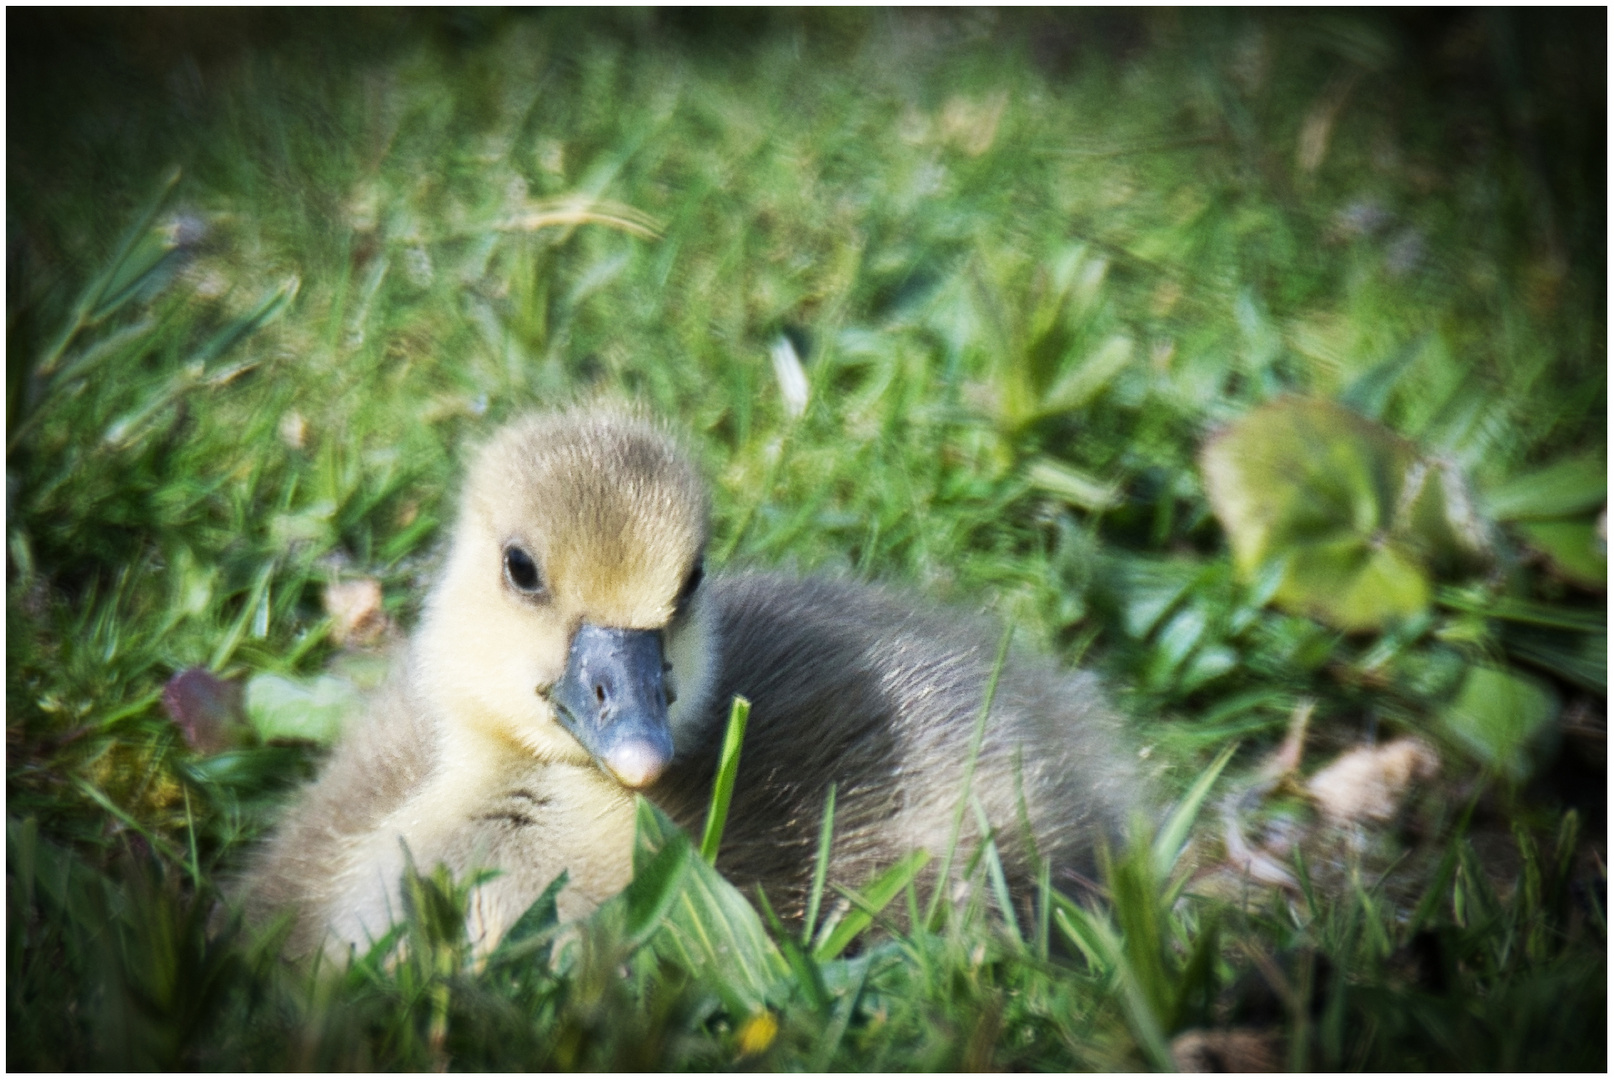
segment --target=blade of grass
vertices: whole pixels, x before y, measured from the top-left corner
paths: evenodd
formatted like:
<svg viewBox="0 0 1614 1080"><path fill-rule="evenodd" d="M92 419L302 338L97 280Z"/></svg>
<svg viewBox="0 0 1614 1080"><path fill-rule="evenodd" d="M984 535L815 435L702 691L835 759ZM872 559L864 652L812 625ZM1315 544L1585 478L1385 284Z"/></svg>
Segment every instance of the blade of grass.
<svg viewBox="0 0 1614 1080"><path fill-rule="evenodd" d="M1175 1028L1206 1019L1214 1004L1216 993L1215 963L1219 955L1220 926L1217 914L1214 910L1207 914L1192 945L1192 949L1176 980L1175 995L1172 1005L1172 1023Z"/></svg>
<svg viewBox="0 0 1614 1080"><path fill-rule="evenodd" d="M268 291L251 311L229 322L209 339L191 361L206 366L226 353L241 341L280 316L295 299L302 283L299 276L294 275Z"/></svg>
<svg viewBox="0 0 1614 1080"><path fill-rule="evenodd" d="M1136 986L1155 1026L1163 1029L1169 1024L1175 973L1169 956L1168 921L1150 853L1135 845L1107 867L1106 879L1111 889L1114 917L1119 930L1123 961L1131 983Z"/></svg>
<svg viewBox="0 0 1614 1080"><path fill-rule="evenodd" d="M802 931L802 945L807 946L811 943L820 908L832 843L837 785L832 781L828 788L811 886Z"/></svg>
<svg viewBox="0 0 1614 1080"><path fill-rule="evenodd" d="M822 1011L828 1008L830 1001L821 973L811 956L787 932L768 899L760 884L755 889L757 905L782 952L789 967L804 995L816 1010Z"/></svg>
<svg viewBox="0 0 1614 1080"><path fill-rule="evenodd" d="M109 288L124 270L124 263L146 234L182 174L181 169L175 166L163 179L139 216L122 237L117 250L104 271L84 292L75 306L73 318L36 367L36 373L42 376L50 375L66 349L81 330L99 318L103 318L111 311L101 311Z"/></svg>
<svg viewBox="0 0 1614 1080"><path fill-rule="evenodd" d="M1048 861L1041 861L1038 868L1037 919L1035 930L1034 948L1038 959L1045 962L1049 959L1050 917L1053 907L1053 893L1051 879L1052 866Z"/></svg>
<svg viewBox="0 0 1614 1080"><path fill-rule="evenodd" d="M1460 842L1466 835L1470 819L1478 803L1480 795L1476 792L1453 827L1440 861L1408 923L1405 933L1409 939L1424 928L1454 889L1460 888L1456 881ZM1312 907L1314 916L1317 909L1314 901Z"/></svg>
<svg viewBox="0 0 1614 1080"><path fill-rule="evenodd" d="M186 785L182 790L184 801L188 845L189 865L194 886L198 889L203 888L203 883L196 838L196 833L189 789Z"/></svg>
<svg viewBox="0 0 1614 1080"><path fill-rule="evenodd" d="M1207 769L1203 771L1189 791L1173 811L1157 835L1153 848L1155 872L1162 877L1169 876L1201 807L1215 782L1237 749L1237 743L1225 748Z"/></svg>
<svg viewBox="0 0 1614 1080"><path fill-rule="evenodd" d="M820 962L834 960L850 943L930 861L930 853L921 849L914 851L883 873L860 894L844 887L837 886L837 890L853 902L854 908L835 925L833 931L813 952L814 958Z"/></svg>
<svg viewBox="0 0 1614 1080"><path fill-rule="evenodd" d="M264 563L256 578L238 616L227 633L219 643L209 661L209 669L216 673L221 671L232 655L254 617L268 590L277 562L272 559Z"/></svg>
<svg viewBox="0 0 1614 1080"><path fill-rule="evenodd" d="M1094 970L1106 974L1112 971L1112 966L1101 945L1091 923L1094 916L1076 905L1066 897L1056 893L1052 895L1053 910L1053 922Z"/></svg>
<svg viewBox="0 0 1614 1080"><path fill-rule="evenodd" d="M1083 909L1056 893L1055 922L1077 948L1098 971L1113 975L1121 994L1121 1003L1137 1044L1154 1068L1161 1071L1176 1071L1157 1009L1129 959L1129 949L1121 936L1105 917Z"/></svg>
<svg viewBox="0 0 1614 1080"><path fill-rule="evenodd" d="M972 736L971 749L965 764L964 777L950 832L949 840L925 916L924 927L933 929L941 900L948 890L948 880L962 825L965 809L968 804L973 777L984 738L987 721L1014 631L1013 623L1005 627L994 662Z"/></svg>
<svg viewBox="0 0 1614 1080"><path fill-rule="evenodd" d="M1511 622L1582 632L1601 632L1606 630L1606 612L1580 609L1506 596L1495 597L1483 602L1456 588L1442 587L1436 590L1436 600L1443 606L1456 610Z"/></svg>
<svg viewBox="0 0 1614 1080"><path fill-rule="evenodd" d="M183 863L183 856L166 839L152 832L115 803L95 786L83 778L75 778L75 786L114 817L136 832L154 849L175 863Z"/></svg>
<svg viewBox="0 0 1614 1080"><path fill-rule="evenodd" d="M986 813L977 797L971 796L971 806L982 834L985 838L983 855L994 898L1004 918L1005 928L1017 947L1023 949L1025 944L1015 913L998 851Z"/></svg>
<svg viewBox="0 0 1614 1080"><path fill-rule="evenodd" d="M746 698L736 695L733 700L713 790L711 803L700 847L701 857L710 864L715 864L738 770L740 752L751 704Z"/></svg>

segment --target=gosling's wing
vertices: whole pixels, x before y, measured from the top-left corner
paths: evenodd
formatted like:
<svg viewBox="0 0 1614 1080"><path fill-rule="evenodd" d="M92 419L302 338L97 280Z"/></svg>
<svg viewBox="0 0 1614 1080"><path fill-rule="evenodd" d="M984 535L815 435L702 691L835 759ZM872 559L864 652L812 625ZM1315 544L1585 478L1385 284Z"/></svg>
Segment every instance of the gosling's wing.
<svg viewBox="0 0 1614 1080"><path fill-rule="evenodd" d="M801 895L810 869L828 784L838 784L833 868L836 879L858 884L916 846L939 852L947 846L1000 633L985 619L917 605L899 593L846 582L796 579L780 575L744 575L714 580L705 601L714 606L719 654L708 717L654 797L689 829L702 824L729 702L736 693L754 703L719 865L741 882L759 881L787 908ZM1061 868L1090 869L1095 846L1116 837L1136 793L1128 758L1119 751L1118 723L1092 676L1060 672L1046 661L1015 656L1002 673L971 788L987 813L1011 876L1029 877L1026 821L1039 854ZM973 814L966 814L960 844L967 853L978 840Z"/></svg>

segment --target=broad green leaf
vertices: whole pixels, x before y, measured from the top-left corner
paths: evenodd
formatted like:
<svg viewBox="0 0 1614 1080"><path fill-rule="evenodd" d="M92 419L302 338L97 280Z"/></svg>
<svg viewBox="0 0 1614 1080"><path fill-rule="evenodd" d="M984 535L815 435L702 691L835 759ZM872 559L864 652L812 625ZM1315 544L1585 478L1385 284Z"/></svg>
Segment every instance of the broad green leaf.
<svg viewBox="0 0 1614 1080"><path fill-rule="evenodd" d="M568 881L568 874L563 870L506 932L487 961L489 969L528 960L549 946L560 926L558 919L557 898Z"/></svg>
<svg viewBox="0 0 1614 1080"><path fill-rule="evenodd" d="M1281 563L1284 574L1272 600L1280 607L1309 615L1346 630L1372 630L1427 609L1431 593L1425 556L1467 547L1472 525L1466 518L1453 522L1447 508L1464 506L1457 483L1418 456L1415 446L1387 429L1330 401L1288 398L1257 409L1213 438L1202 451L1201 465L1211 506L1228 533L1236 568L1245 581L1255 580L1270 564Z"/></svg>
<svg viewBox="0 0 1614 1080"><path fill-rule="evenodd" d="M1494 526L1482 516L1465 477L1455 467L1445 464L1427 462L1418 464L1409 472L1403 502L1407 508L1396 524L1395 532L1408 538L1438 565L1472 568L1491 555ZM1411 490L1413 484L1421 484L1415 495Z"/></svg>
<svg viewBox="0 0 1614 1080"><path fill-rule="evenodd" d="M182 763L179 768L196 783L230 789L241 795L282 788L302 775L298 769L307 755L298 747L269 745L228 751L219 754Z"/></svg>
<svg viewBox="0 0 1614 1080"><path fill-rule="evenodd" d="M1192 692L1207 683L1235 669L1238 663L1238 654L1229 647L1222 645L1212 645L1202 649L1192 657L1177 680L1177 685L1183 693Z"/></svg>
<svg viewBox="0 0 1614 1080"><path fill-rule="evenodd" d="M331 675L322 675L306 682L264 672L254 676L245 684L244 705L250 725L265 739L287 738L326 743L334 741L346 719L362 708L363 694L349 682Z"/></svg>
<svg viewBox="0 0 1614 1080"><path fill-rule="evenodd" d="M1127 633L1137 639L1146 638L1165 615L1201 576L1203 565L1186 560L1162 560L1128 559L1119 562L1115 569L1116 578L1124 596L1123 623Z"/></svg>
<svg viewBox="0 0 1614 1080"><path fill-rule="evenodd" d="M759 916L744 897L707 862L697 857L689 837L651 803L640 798L637 807L634 859L635 878L627 893L639 899L644 918L636 922L649 936L649 943L658 955L687 970L717 980L735 1002L751 1013L761 1008L771 988L791 973L787 962L767 933ZM639 884L642 875L654 875L644 887ZM659 922L655 926L646 923L652 914Z"/></svg>
<svg viewBox="0 0 1614 1080"><path fill-rule="evenodd" d="M681 894L693 857L692 846L686 834L675 828L658 837L658 847L652 848L645 844L643 800L640 800L639 823L641 827L636 835L633 879L622 895L627 940L638 947L660 930Z"/></svg>
<svg viewBox="0 0 1614 1080"><path fill-rule="evenodd" d="M1602 507L1607 499L1607 464L1600 456L1585 456L1563 460L1541 469L1511 478L1486 492L1485 503L1491 515L1498 521L1536 520L1573 516Z"/></svg>
<svg viewBox="0 0 1614 1080"><path fill-rule="evenodd" d="M1267 560L1297 544L1369 536L1390 523L1403 474L1416 458L1411 446L1386 429L1329 401L1284 399L1254 411L1211 439L1203 450L1201 465L1212 507L1227 529L1238 569L1249 577Z"/></svg>
<svg viewBox="0 0 1614 1080"><path fill-rule="evenodd" d="M1576 584L1593 588L1604 588L1607 584L1607 554L1594 520L1537 520L1516 522L1513 526L1529 546L1547 557L1556 571Z"/></svg>
<svg viewBox="0 0 1614 1080"><path fill-rule="evenodd" d="M1185 607L1169 620L1160 631L1155 649L1163 664L1170 670L1175 670L1200 642L1209 624L1205 613L1197 604Z"/></svg>
<svg viewBox="0 0 1614 1080"><path fill-rule="evenodd" d="M1408 618L1426 610L1431 598L1431 584L1413 553L1386 543L1378 547L1353 539L1330 544L1318 544L1297 550L1288 563L1288 572L1273 599L1288 610L1310 614L1342 629L1355 631L1379 628L1391 618Z"/></svg>
<svg viewBox="0 0 1614 1080"><path fill-rule="evenodd" d="M1480 761L1515 782L1527 778L1535 742L1544 733L1558 706L1553 694L1539 683L1511 670L1477 666L1471 669L1455 700L1442 712L1443 723L1452 736Z"/></svg>

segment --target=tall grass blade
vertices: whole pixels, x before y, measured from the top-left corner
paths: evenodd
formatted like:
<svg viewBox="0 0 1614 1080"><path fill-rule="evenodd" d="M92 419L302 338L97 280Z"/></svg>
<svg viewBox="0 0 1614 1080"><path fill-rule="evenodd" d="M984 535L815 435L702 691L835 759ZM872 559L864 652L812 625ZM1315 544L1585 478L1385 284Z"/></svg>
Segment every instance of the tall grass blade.
<svg viewBox="0 0 1614 1080"><path fill-rule="evenodd" d="M1441 586L1436 592L1436 599L1441 605L1457 610L1506 621L1590 633L1606 633L1607 615L1604 609L1591 610L1535 601L1509 596L1499 596L1480 599L1463 590Z"/></svg>
<svg viewBox="0 0 1614 1080"><path fill-rule="evenodd" d="M994 898L1003 917L1006 931L1017 947L1024 949L1025 942L1020 930L998 851L987 816L978 798L972 796L971 805L983 838L983 859Z"/></svg>
<svg viewBox="0 0 1614 1080"><path fill-rule="evenodd" d="M300 289L300 278L295 275L268 291L252 310L228 323L205 342L193 359L193 363L207 365L224 355L246 338L279 317L295 299Z"/></svg>
<svg viewBox="0 0 1614 1080"><path fill-rule="evenodd" d="M1054 893L1052 897L1053 914L1052 920L1078 952L1095 971L1105 974L1113 973L1114 968L1113 959L1105 950L1098 934L1092 923L1097 916L1081 908L1064 896Z"/></svg>
<svg viewBox="0 0 1614 1080"><path fill-rule="evenodd" d="M266 561L260 568L247 595L239 614L218 644L209 660L208 667L215 673L220 672L233 654L256 614L259 607L268 593L277 561L272 559Z"/></svg>
<svg viewBox="0 0 1614 1080"><path fill-rule="evenodd" d="M795 979L796 984L814 1008L821 1011L828 1008L830 999L817 963L804 949L804 943L798 943L787 931L768 900L765 891L758 885L755 891L758 906Z"/></svg>
<svg viewBox="0 0 1614 1080"><path fill-rule="evenodd" d="M1039 960L1047 961L1049 954L1050 930L1050 917L1053 911L1052 864L1046 861L1040 861L1038 868L1038 881L1036 922L1034 942L1035 952Z"/></svg>
<svg viewBox="0 0 1614 1080"><path fill-rule="evenodd" d="M1176 1071L1166 1036L1161 1005L1151 995L1145 974L1142 978L1132 962L1137 947L1126 941L1104 916L1077 907L1065 897L1057 897L1054 921L1077 948L1098 971L1114 978L1121 993L1122 1008L1139 1047L1154 1068L1161 1071Z"/></svg>
<svg viewBox="0 0 1614 1080"><path fill-rule="evenodd" d="M711 803L700 847L701 856L709 864L715 864L738 770L740 753L751 705L746 698L736 695L733 700L714 784Z"/></svg>
<svg viewBox="0 0 1614 1080"><path fill-rule="evenodd" d="M925 927L933 929L942 900L949 892L949 878L962 827L965 810L969 803L974 772L984 740L987 722L1014 631L1013 623L1005 627L994 661L980 711L972 735L970 752L965 764L964 775L950 831L948 845L936 878L934 889L925 916Z"/></svg>
<svg viewBox="0 0 1614 1080"><path fill-rule="evenodd" d="M837 786L832 780L828 788L813 874L802 931L802 943L805 947L811 943L816 926L832 847L835 806Z"/></svg>
<svg viewBox="0 0 1614 1080"><path fill-rule="evenodd" d="M1226 747L1200 775L1169 816L1158 832L1153 847L1153 865L1156 874L1163 878L1169 876L1185 844L1198 813L1215 782L1237 749L1237 743Z"/></svg>
<svg viewBox="0 0 1614 1080"><path fill-rule="evenodd" d="M174 166L164 178L139 215L122 237L118 247L106 268L83 292L75 306L72 319L35 367L36 375L45 376L52 374L63 353L82 329L112 312L117 305L108 306L109 293L120 290L117 286L132 276L143 276L155 263L136 275L131 275L125 264L146 236L182 173L180 168Z"/></svg>
<svg viewBox="0 0 1614 1080"><path fill-rule="evenodd" d="M839 891L853 901L854 908L834 926L827 938L814 949L813 955L820 963L835 959L914 878L930 860L930 853L921 849L911 853L886 871L860 893L838 886Z"/></svg>

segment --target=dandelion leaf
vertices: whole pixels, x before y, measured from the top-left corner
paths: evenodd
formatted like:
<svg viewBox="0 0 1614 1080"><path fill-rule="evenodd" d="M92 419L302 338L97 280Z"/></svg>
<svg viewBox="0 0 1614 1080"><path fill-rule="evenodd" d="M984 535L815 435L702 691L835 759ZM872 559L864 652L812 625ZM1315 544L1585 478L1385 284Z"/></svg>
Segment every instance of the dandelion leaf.
<svg viewBox="0 0 1614 1080"><path fill-rule="evenodd" d="M1202 452L1201 467L1212 508L1228 533L1236 568L1243 579L1251 582L1276 563L1283 573L1271 600L1279 606L1349 631L1373 630L1426 610L1431 598L1429 559L1479 549L1479 530L1468 511L1461 482L1421 459L1415 445L1337 403L1316 399L1285 398L1256 410L1213 437Z"/></svg>

